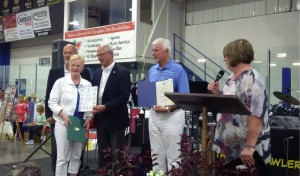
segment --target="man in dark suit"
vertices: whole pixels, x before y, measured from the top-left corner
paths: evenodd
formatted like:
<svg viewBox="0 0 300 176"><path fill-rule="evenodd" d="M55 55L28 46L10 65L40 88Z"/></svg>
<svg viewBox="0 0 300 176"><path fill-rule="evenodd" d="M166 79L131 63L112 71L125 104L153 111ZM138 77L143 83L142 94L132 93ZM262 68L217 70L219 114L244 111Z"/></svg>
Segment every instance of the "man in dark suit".
<svg viewBox="0 0 300 176"><path fill-rule="evenodd" d="M45 102L46 114L47 121L51 124L51 153L52 165L52 169L55 173L57 154L56 149L56 144L54 132L54 124L53 113L49 107L48 102L51 90L56 80L70 74L69 69L69 60L72 55L77 54L77 51L75 46L71 44L66 44L63 49L64 65L53 68L50 69L48 77ZM82 72L81 74L82 78L87 79L85 80L91 81L89 70L85 68Z"/></svg>
<svg viewBox="0 0 300 176"><path fill-rule="evenodd" d="M113 58L113 51L111 47L107 45L103 45L105 46L100 46L97 50L97 56L99 61L102 65L102 68L98 69L95 73L92 82L92 86L98 86L98 96L97 94L98 101L97 106L93 107L94 120L97 130L98 146L99 144L98 150L99 168L103 168L106 162L112 162L110 161L105 161L104 158L103 150L109 147L114 151L121 148L124 142L125 128L129 125L129 121L127 103L129 98L131 85L130 77L130 73L127 69L120 65L115 62ZM119 154L117 153L113 155L113 161L115 161Z"/></svg>

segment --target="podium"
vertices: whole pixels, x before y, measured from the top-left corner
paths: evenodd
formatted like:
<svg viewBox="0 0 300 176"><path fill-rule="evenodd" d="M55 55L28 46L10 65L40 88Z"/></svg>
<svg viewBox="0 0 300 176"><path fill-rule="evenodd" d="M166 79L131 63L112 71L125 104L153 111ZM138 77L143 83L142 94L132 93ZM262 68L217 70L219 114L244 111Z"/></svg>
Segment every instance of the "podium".
<svg viewBox="0 0 300 176"><path fill-rule="evenodd" d="M198 111L202 112L202 120L201 143L201 147L202 151L203 151L207 149L207 112L219 113L238 114L245 115L249 115L251 114L249 110L240 100L237 96L233 95L222 95L204 94L192 93L188 94L180 93L165 93L166 96L170 99L177 105L184 110L194 111Z"/></svg>

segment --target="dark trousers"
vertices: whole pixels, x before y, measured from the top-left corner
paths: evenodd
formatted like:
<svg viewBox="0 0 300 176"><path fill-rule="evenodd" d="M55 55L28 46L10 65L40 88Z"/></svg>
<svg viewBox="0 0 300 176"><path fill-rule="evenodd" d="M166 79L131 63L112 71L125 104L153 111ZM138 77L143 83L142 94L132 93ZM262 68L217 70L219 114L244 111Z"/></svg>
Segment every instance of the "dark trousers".
<svg viewBox="0 0 300 176"><path fill-rule="evenodd" d="M123 144L124 144L124 140L125 128L124 129L120 129L116 131L112 132L107 131L102 129L102 130L98 127L97 126L97 130L98 148L98 154L99 168L103 168L104 165L105 167L105 163L118 160L119 156L119 151L118 153L114 153L114 155L111 154L112 158L109 158L105 159L104 156L105 153L101 152L109 147L110 147L112 152L116 151L117 149L121 149Z"/></svg>
<svg viewBox="0 0 300 176"><path fill-rule="evenodd" d="M41 130L43 129L43 125L38 125L34 126L30 126L29 129L29 140L33 140L33 135L35 134L39 137L41 137Z"/></svg>
<svg viewBox="0 0 300 176"><path fill-rule="evenodd" d="M51 124L51 152L52 168L52 169L55 174L56 164L57 156L57 152L56 141L54 131L55 125L53 124Z"/></svg>
<svg viewBox="0 0 300 176"><path fill-rule="evenodd" d="M18 122L19 128L21 132L22 136L23 140L24 139L24 135L23 122ZM13 122L13 133L14 137L17 131L17 127L16 122Z"/></svg>

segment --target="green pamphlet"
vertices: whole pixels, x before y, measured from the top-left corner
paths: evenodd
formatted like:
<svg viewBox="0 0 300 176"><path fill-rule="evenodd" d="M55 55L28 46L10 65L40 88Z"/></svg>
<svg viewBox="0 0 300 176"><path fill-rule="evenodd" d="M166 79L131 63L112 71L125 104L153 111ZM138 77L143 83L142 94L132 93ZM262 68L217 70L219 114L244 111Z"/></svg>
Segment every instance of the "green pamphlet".
<svg viewBox="0 0 300 176"><path fill-rule="evenodd" d="M72 123L73 124L69 124L67 128L67 139L71 141L79 142L84 143L86 142L86 128L84 126L85 121L84 120L77 117L71 116L69 116L69 118Z"/></svg>

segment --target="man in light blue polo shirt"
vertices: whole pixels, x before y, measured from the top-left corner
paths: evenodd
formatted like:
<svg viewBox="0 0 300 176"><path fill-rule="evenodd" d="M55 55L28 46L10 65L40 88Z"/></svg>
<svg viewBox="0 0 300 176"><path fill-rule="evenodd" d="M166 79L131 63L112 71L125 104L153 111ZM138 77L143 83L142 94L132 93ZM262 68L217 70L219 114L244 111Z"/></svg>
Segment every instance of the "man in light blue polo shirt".
<svg viewBox="0 0 300 176"><path fill-rule="evenodd" d="M178 108L178 106L174 105L170 105L166 106L155 106L150 110L149 121L149 134L152 154L159 154L151 159L158 158L153 163L157 163L157 165L153 166L153 170L166 172L172 168L172 164L175 164L180 154L180 147L179 143L181 139L181 135L183 131L185 120L185 114L183 110ZM170 42L169 40L162 38L157 38L152 44L152 54L157 64L151 67L149 71L148 82L154 82L161 81L169 79L173 79L174 92L185 93L190 93L189 85L186 72L184 70L181 65L177 64L175 61L170 58L169 53L171 49Z"/></svg>

